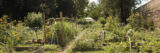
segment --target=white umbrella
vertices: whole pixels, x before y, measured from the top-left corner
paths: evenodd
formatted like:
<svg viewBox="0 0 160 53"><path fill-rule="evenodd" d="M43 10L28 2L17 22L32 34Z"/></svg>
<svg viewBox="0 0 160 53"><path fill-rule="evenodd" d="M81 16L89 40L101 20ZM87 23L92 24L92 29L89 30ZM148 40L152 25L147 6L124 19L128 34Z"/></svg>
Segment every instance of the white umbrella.
<svg viewBox="0 0 160 53"><path fill-rule="evenodd" d="M86 17L85 20L91 22L95 21L94 20L94 19L90 17Z"/></svg>

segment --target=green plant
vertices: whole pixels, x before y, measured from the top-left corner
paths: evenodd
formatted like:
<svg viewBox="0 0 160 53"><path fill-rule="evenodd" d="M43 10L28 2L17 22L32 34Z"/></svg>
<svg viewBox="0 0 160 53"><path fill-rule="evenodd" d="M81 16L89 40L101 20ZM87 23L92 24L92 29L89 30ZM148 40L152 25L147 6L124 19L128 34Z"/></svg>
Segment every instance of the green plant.
<svg viewBox="0 0 160 53"><path fill-rule="evenodd" d="M104 17L100 17L102 18L99 18L100 23L104 26L102 27L104 27L106 23L106 19Z"/></svg>
<svg viewBox="0 0 160 53"><path fill-rule="evenodd" d="M130 24L132 27L133 28L140 29L140 28L153 30L154 28L154 26L152 18L148 17L141 16L141 14L137 12L138 13L133 13L133 11L127 20L129 25ZM144 22L144 20L145 20L145 21Z"/></svg>
<svg viewBox="0 0 160 53"><path fill-rule="evenodd" d="M100 30L101 29L96 28L94 29L90 28L90 29L85 30L83 34L82 35L83 37L78 40L75 45L74 50L79 51L93 50L99 50L101 47L103 42L102 38L103 40L103 35Z"/></svg>
<svg viewBox="0 0 160 53"><path fill-rule="evenodd" d="M22 22L19 21L17 25L14 25L14 22L12 22L8 23L7 20L8 19L4 19L1 23L0 21L0 33L1 31L0 35L1 37L0 38L0 42L5 44L2 46L7 48L6 49L7 51L5 52L12 53L13 51L13 47L19 44L25 43L23 42L28 39L25 38L28 36L27 33L24 33L28 31L25 31L29 29L28 28L24 26Z"/></svg>
<svg viewBox="0 0 160 53"><path fill-rule="evenodd" d="M107 18L107 22L105 28L105 30L109 32L109 37L105 38L107 39L105 40L108 46L105 47L109 49L105 50L109 52L107 53L116 53L121 52L125 53L134 52L132 53L136 52L140 52L144 53L147 52L147 53L151 52L155 52L155 53L157 52L159 47L156 46L159 45L159 41L156 41L160 39L157 39L158 35L158 31L154 31L148 30L138 29L142 27L135 24L137 23L136 21L140 19L134 20L134 18L133 18L130 20L131 22L125 25L122 24L124 23L120 23L118 18L114 18L110 17L111 18ZM131 48L132 50L130 51L129 49ZM143 25L145 28L146 23L145 25ZM148 26L146 27L150 27L152 26ZM137 26L139 27L136 27ZM109 44L110 43L112 44ZM122 49L119 49L120 48Z"/></svg>
<svg viewBox="0 0 160 53"><path fill-rule="evenodd" d="M0 38L0 42L8 44L12 44L10 42L14 43L11 45L15 46L19 44L23 44L28 40L32 38L31 35L32 37L32 33L34 33L33 30L32 30L28 27L24 26L24 25L21 21L17 21L19 22L16 21L11 22L9 23L5 21L3 22L1 22L0 25L0 33L1 31L0 35L1 37ZM18 25L13 24L16 22L18 23L16 24Z"/></svg>
<svg viewBox="0 0 160 53"><path fill-rule="evenodd" d="M33 13L28 13L28 14L25 18L25 24L31 28L36 28L34 27L41 28L43 24L42 23L42 13L38 12L39 13L31 12Z"/></svg>
<svg viewBox="0 0 160 53"><path fill-rule="evenodd" d="M0 18L1 19L0 26L0 34L1 38L0 36L0 42L5 43L7 42L7 38L9 35L7 31L7 30L9 26L9 24L8 24L6 19Z"/></svg>
<svg viewBox="0 0 160 53"><path fill-rule="evenodd" d="M57 43L58 44L62 46L64 46L68 44L68 42L69 42L75 38L78 34L80 29L81 28L74 23L71 23L63 21L61 22L55 22L57 23L47 27L52 29L48 30L50 32L46 33L49 35L47 35L47 39L51 42ZM52 27L54 28L51 28Z"/></svg>
<svg viewBox="0 0 160 53"><path fill-rule="evenodd" d="M78 19L77 24L86 25L92 24L93 22L86 21L86 20L82 18L83 19Z"/></svg>

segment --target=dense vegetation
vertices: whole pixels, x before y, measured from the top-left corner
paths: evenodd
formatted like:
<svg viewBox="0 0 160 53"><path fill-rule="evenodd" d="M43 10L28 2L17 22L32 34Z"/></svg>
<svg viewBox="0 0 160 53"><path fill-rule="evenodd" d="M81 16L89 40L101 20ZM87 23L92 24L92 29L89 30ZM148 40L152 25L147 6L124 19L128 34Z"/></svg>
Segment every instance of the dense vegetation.
<svg viewBox="0 0 160 53"><path fill-rule="evenodd" d="M160 43L159 38L160 31L156 29L153 22L151 18L144 16L143 16L139 13L134 11L136 5L139 4L140 0L121 0L123 1L117 0L99 0L99 3L97 4L94 2L88 4L88 0L0 0L0 11L2 11L0 19L0 53L33 53L38 53L42 52L47 53L59 53L64 51L68 53L77 53L81 52L88 53L158 53L160 50L160 46L159 48ZM89 16L91 17L95 20L89 21L84 18ZM54 17L60 17L59 19ZM64 13L59 13L61 11ZM43 5L43 10L42 8ZM30 49L25 49L28 48Z"/></svg>
<svg viewBox="0 0 160 53"><path fill-rule="evenodd" d="M12 16L10 18L15 20L16 19L22 20L24 19L23 17L27 15L28 12L40 12L44 11L46 12L46 16L51 17L60 17L58 16L60 11L63 11L64 16L70 17L73 16L78 16L83 14L83 10L85 9L85 5L86 7L88 3L88 0L0 0L0 8L1 10L0 15L5 14L10 15L8 16ZM46 5L46 6L45 10L42 10L41 4L42 4L45 3Z"/></svg>

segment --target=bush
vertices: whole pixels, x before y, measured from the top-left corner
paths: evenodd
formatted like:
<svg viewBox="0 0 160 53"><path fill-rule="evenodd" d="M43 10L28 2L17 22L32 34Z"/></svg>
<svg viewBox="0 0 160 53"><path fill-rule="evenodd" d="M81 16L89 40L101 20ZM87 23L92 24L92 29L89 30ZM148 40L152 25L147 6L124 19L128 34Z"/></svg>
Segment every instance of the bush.
<svg viewBox="0 0 160 53"><path fill-rule="evenodd" d="M42 21L42 13L38 12L39 13L31 12L33 13L28 13L28 14L25 18L25 24L31 28L36 28L34 27L41 28L43 24L42 23L43 19Z"/></svg>
<svg viewBox="0 0 160 53"><path fill-rule="evenodd" d="M79 51L93 50L97 50L101 48L103 41L102 39L104 38L102 36L104 35L102 35L100 30L98 29L94 29L90 28L90 29L84 31L83 35L82 33L83 37L84 38L81 38L77 41L75 45L74 50Z"/></svg>
<svg viewBox="0 0 160 53"><path fill-rule="evenodd" d="M6 18L3 18L3 21L0 22L0 42L8 44L11 44L13 46L14 45L15 46L19 44L24 44L26 40L28 40L32 38L34 38L30 36L34 34L31 33L35 33L31 30L30 29L30 28L23 25L25 24L20 21L13 21L9 23L7 22L7 18L5 15L4 17L6 17ZM15 24L16 23L18 24Z"/></svg>
<svg viewBox="0 0 160 53"><path fill-rule="evenodd" d="M49 30L50 32L48 32L48 35L47 38L50 42L53 42L58 44L62 46L64 46L66 45L77 36L80 29L80 27L76 25L75 23L69 23L69 22L66 22L64 21L62 22L62 25L61 22L56 22L57 23L52 25L52 26L48 26L48 30L49 28L52 28L52 29ZM52 27L53 27L53 28Z"/></svg>
<svg viewBox="0 0 160 53"><path fill-rule="evenodd" d="M133 34L129 35L127 34L131 34L127 32L130 30L135 30L133 29L132 29L130 25L125 25L122 23L120 23L119 18L116 18L108 17L106 21L107 21L105 25L105 30L111 34L108 36L113 37L108 41L120 42L121 41L125 41L129 38L127 37L132 35Z"/></svg>
<svg viewBox="0 0 160 53"><path fill-rule="evenodd" d="M99 21L103 26L103 28L106 23L106 19L102 17L98 19L100 20Z"/></svg>
<svg viewBox="0 0 160 53"><path fill-rule="evenodd" d="M11 53L13 51L13 47L19 45L19 44L23 44L27 41L25 40L29 40L28 36L29 37L32 37L29 35L31 35L30 31L31 32L33 31L29 30L29 28L24 26L24 24L23 23L19 21L20 22L17 22L17 25L14 24L16 21L14 21L10 23L7 22L7 20L3 20L5 21L0 22L0 44L1 44L7 48L7 53Z"/></svg>
<svg viewBox="0 0 160 53"><path fill-rule="evenodd" d="M24 44L25 42L26 41L30 39L31 38L27 38L32 36L29 36L32 34L30 32L32 31L28 29L30 28L24 26L24 24L23 23L19 21L17 25L14 25L14 22L8 23L5 21L2 22L0 22L0 33L1 31L0 36L0 42L7 44L10 46L15 46L19 44Z"/></svg>
<svg viewBox="0 0 160 53"><path fill-rule="evenodd" d="M110 31L114 31L114 29L117 29L123 25L120 23L119 18L114 18L111 16L106 19L105 30Z"/></svg>
<svg viewBox="0 0 160 53"><path fill-rule="evenodd" d="M9 35L7 31L8 27L9 29L9 24L7 23L7 19L6 18L4 19L2 18L4 17L0 18L1 22L0 20L0 34L1 38L0 36L0 42L5 43L7 42L7 38Z"/></svg>
<svg viewBox="0 0 160 53"><path fill-rule="evenodd" d="M118 18L114 18L110 17L108 19L107 17L107 22L105 28L105 30L109 32L109 37L106 38L107 44L108 46L105 48L110 48L106 50L110 53L125 52L123 53L127 52L126 53L130 52L129 49L130 46L129 45L131 44L132 51L130 51L134 53L135 51L138 52L146 52L150 51L152 52L158 50L157 48L160 48L156 46L159 45L159 41L156 40L160 40L158 38L158 33L156 31L144 30L138 28L144 28L145 26L146 25L147 25L147 24L141 26L140 26L136 23L139 23L139 19L132 17L132 19L128 18L130 19L130 22L129 23L125 25L122 23L120 23ZM141 21L140 23L142 24ZM141 27L143 26L144 26L144 27ZM148 26L146 26L148 27L150 27ZM129 39L130 37L130 41ZM150 26L151 27L151 24ZM122 49L119 49L120 48Z"/></svg>
<svg viewBox="0 0 160 53"><path fill-rule="evenodd" d="M147 52L147 53L151 52L155 53L153 52L157 52L159 47L156 47L160 44L158 40L159 40L158 37L159 39L158 34L159 34L158 31L154 31L146 30L138 29L142 26L140 26L136 25L136 26L134 24L138 23L136 21L140 19L135 20L131 20L132 22L125 25L122 24L124 23L120 23L118 18L114 18L110 17L108 19L107 17L107 22L105 28L105 30L109 32L109 37L106 38L107 43L106 50L109 53L115 53L120 52L127 53L131 51L129 51L130 43L131 45L132 50L131 52L136 53L134 52L142 53L140 52L144 53ZM139 27L135 27L137 26L138 26ZM129 39L130 37L130 41Z"/></svg>
<svg viewBox="0 0 160 53"><path fill-rule="evenodd" d="M154 24L152 18L148 17L144 18L146 17L140 16L140 13L131 13L131 16L127 19L128 23L129 24L133 27L131 28L141 29L139 28L148 29L154 29Z"/></svg>

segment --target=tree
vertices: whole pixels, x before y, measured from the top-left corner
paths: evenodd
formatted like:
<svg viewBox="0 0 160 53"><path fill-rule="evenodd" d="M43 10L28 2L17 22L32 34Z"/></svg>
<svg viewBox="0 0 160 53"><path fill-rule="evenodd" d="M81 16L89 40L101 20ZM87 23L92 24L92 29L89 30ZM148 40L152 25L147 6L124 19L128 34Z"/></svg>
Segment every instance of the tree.
<svg viewBox="0 0 160 53"><path fill-rule="evenodd" d="M84 10L88 5L89 1L87 0L73 0L74 4L74 12L75 10L74 15L77 16L84 16L85 13Z"/></svg>
<svg viewBox="0 0 160 53"><path fill-rule="evenodd" d="M80 14L83 14L83 11L88 4L88 0L0 0L0 11L3 13L0 13L1 14L6 14L10 16L12 18L10 19L16 20L14 19L19 20L23 20L24 18L24 16L26 16L28 12L40 12L42 11L40 5L42 2L45 2L47 7L45 11L46 12L46 16L51 17L58 17L60 11L62 11L65 17L66 16L70 16L68 17L75 16L76 16Z"/></svg>
<svg viewBox="0 0 160 53"><path fill-rule="evenodd" d="M58 9L57 7L56 11L58 15L60 11L62 11L64 16L70 16L73 12L73 6L74 4L72 0L57 0L56 2L58 6Z"/></svg>
<svg viewBox="0 0 160 53"><path fill-rule="evenodd" d="M135 9L136 5L140 3L141 0L100 0L100 3L104 4L105 11L108 15L109 13L109 16L117 16L121 18L121 21L126 23L126 19L128 18L131 11Z"/></svg>
<svg viewBox="0 0 160 53"><path fill-rule="evenodd" d="M97 20L98 20L99 17L104 17L105 16L104 11L101 4L97 4L94 2L92 2L88 5L87 9L88 13L88 17L89 16Z"/></svg>
<svg viewBox="0 0 160 53"><path fill-rule="evenodd" d="M47 13L45 13L49 16L55 16L52 14L55 14L56 5L56 1L55 3L56 0L1 0L1 5L0 6L4 8L0 8L1 9L3 9L0 11L3 11L3 14L6 14L10 16L11 18L12 19L21 20L25 19L23 17L27 15L28 12L37 12L41 11L41 9L40 4L44 1L46 2L48 6Z"/></svg>
<svg viewBox="0 0 160 53"><path fill-rule="evenodd" d="M82 15L85 8L88 4L88 0L58 0L56 1L58 5L58 8L56 10L58 15L60 11L62 11L64 15L65 16L69 16L69 17L73 16L77 16Z"/></svg>

